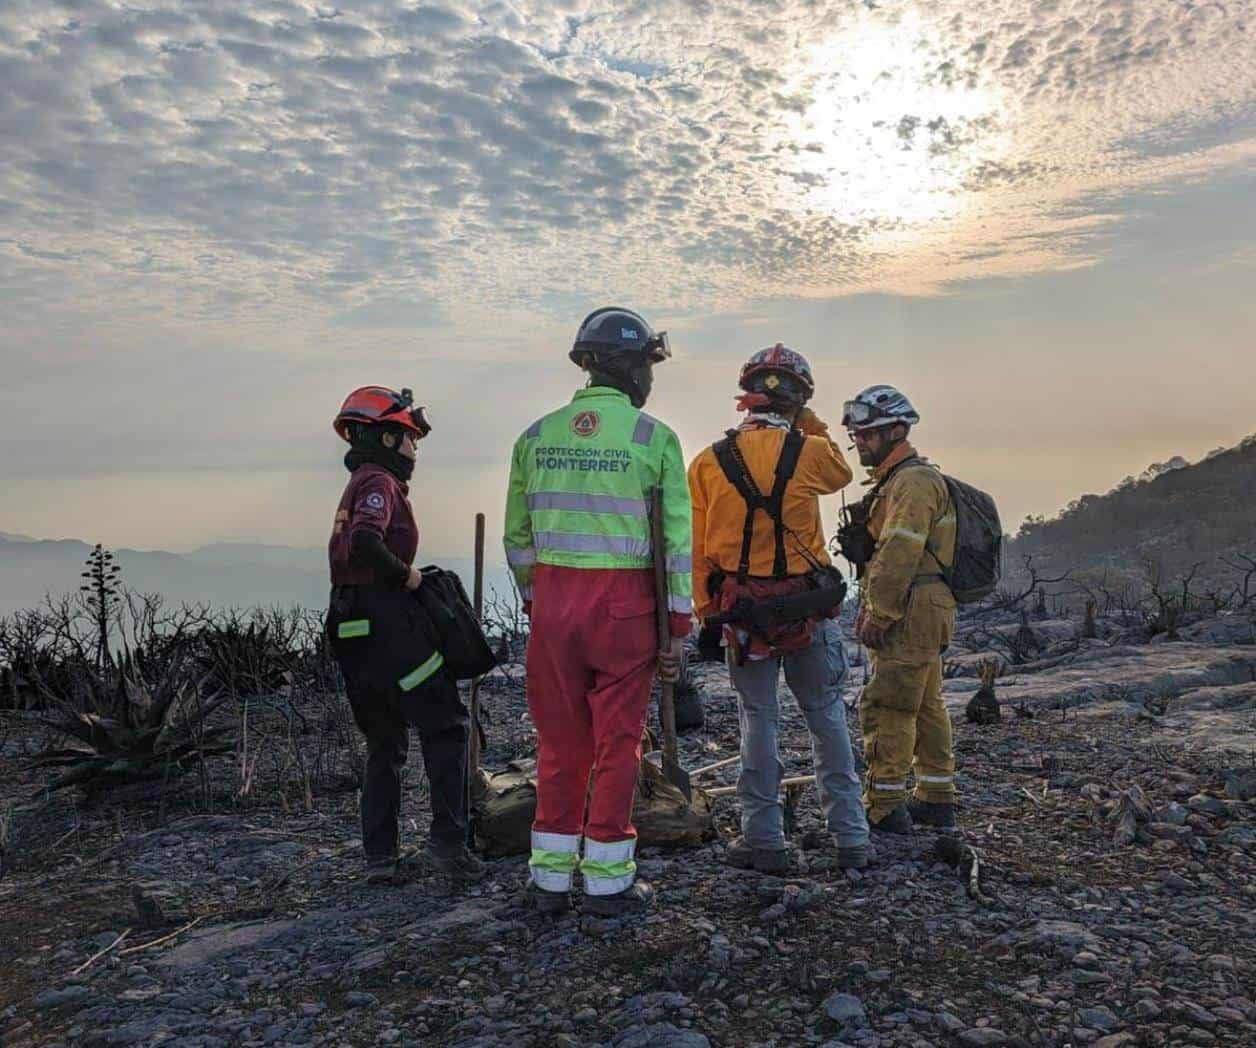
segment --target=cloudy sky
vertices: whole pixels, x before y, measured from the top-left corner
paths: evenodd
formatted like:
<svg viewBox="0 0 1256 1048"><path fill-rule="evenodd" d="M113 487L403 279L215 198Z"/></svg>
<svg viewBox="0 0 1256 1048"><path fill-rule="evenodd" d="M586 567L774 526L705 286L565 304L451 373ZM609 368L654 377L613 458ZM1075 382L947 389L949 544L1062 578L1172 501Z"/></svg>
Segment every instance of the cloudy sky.
<svg viewBox="0 0 1256 1048"><path fill-rule="evenodd" d="M0 530L179 549L218 539L321 544L343 475L330 418L347 390L367 382L413 386L439 426L425 445L414 496L431 552L463 552L477 508L498 528L509 447L518 432L580 384L565 355L580 317L599 304L628 304L671 333L677 358L659 371L651 410L674 425L691 455L730 423L736 370L750 352L780 340L811 357L820 382L816 410L834 418L844 397L876 380L901 384L923 413L918 443L947 469L994 492L1010 525L1180 452L1192 457L1256 431L1256 0L850 0L781 2L517 0L476 5L348 4L4 0L0 15Z"/></svg>

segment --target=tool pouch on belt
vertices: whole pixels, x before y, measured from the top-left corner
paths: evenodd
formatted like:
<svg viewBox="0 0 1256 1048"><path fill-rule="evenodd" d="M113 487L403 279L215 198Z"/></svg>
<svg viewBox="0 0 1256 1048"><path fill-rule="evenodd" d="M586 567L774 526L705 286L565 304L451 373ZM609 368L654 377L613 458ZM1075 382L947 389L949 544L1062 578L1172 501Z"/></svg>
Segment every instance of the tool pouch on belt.
<svg viewBox="0 0 1256 1048"><path fill-rule="evenodd" d="M466 680L485 675L498 664L458 574L430 564L422 569L423 581L414 594L434 625L446 668L456 680Z"/></svg>
<svg viewBox="0 0 1256 1048"><path fill-rule="evenodd" d="M749 655L774 658L807 648L812 643L814 620L809 617L767 625L750 627L738 621L737 609L767 603L775 598L803 593L811 587L806 577L800 576L783 579L748 577L743 581L731 576L725 579L721 587L717 605L720 615L728 614L732 620L724 625L726 644L737 652L739 662Z"/></svg>

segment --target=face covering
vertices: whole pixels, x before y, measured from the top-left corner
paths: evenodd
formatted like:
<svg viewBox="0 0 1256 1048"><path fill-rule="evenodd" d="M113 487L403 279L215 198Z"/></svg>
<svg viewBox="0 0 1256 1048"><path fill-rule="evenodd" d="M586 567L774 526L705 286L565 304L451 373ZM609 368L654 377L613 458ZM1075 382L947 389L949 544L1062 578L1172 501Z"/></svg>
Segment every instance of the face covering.
<svg viewBox="0 0 1256 1048"><path fill-rule="evenodd" d="M407 457L400 450L401 435L397 433L398 441L397 447L391 448L385 447L381 441L382 432L377 432L376 427L363 427L362 431L350 450L346 453L344 461L347 469L351 472L368 463L376 465L386 470L403 483L407 483L411 479L415 464L414 460Z"/></svg>

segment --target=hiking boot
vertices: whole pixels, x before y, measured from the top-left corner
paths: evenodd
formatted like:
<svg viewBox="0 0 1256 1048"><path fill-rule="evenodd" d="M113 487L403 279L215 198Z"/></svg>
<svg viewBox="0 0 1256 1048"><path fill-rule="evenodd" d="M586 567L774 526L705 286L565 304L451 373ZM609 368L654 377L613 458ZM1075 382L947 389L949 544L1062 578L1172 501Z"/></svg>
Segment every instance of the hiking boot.
<svg viewBox="0 0 1256 1048"><path fill-rule="evenodd" d="M618 917L642 914L651 908L654 894L653 889L645 882L638 880L622 892L606 895L585 895L582 908L585 913L608 917Z"/></svg>
<svg viewBox="0 0 1256 1048"><path fill-rule="evenodd" d="M570 891L552 891L540 888L530 879L524 889L523 898L523 903L526 908L534 908L540 913L550 916L560 916L571 911L572 907L572 899Z"/></svg>
<svg viewBox="0 0 1256 1048"><path fill-rule="evenodd" d="M911 816L904 805L899 805L877 821L869 820L871 830L882 833L899 834L903 835L912 833L913 825Z"/></svg>
<svg viewBox="0 0 1256 1048"><path fill-rule="evenodd" d="M837 851L837 866L842 869L863 869L876 859L876 851L870 841L860 845L846 846L839 845Z"/></svg>
<svg viewBox="0 0 1256 1048"><path fill-rule="evenodd" d="M746 843L743 837L737 837L727 846L725 860L728 865L741 869L752 869L762 873L780 873L787 872L789 868L789 857L786 849L757 849Z"/></svg>
<svg viewBox="0 0 1256 1048"><path fill-rule="evenodd" d="M395 885L401 882L401 872L399 859L395 856L367 858L365 880L368 885L376 886Z"/></svg>
<svg viewBox="0 0 1256 1048"><path fill-rule="evenodd" d="M462 883L476 883L484 878L486 870L484 862L469 851L462 840L446 841L433 839L428 842L424 852L424 860L435 872Z"/></svg>
<svg viewBox="0 0 1256 1048"><path fill-rule="evenodd" d="M957 828L954 803L948 802L930 802L913 799L908 804L908 811L913 822L938 829L953 830Z"/></svg>

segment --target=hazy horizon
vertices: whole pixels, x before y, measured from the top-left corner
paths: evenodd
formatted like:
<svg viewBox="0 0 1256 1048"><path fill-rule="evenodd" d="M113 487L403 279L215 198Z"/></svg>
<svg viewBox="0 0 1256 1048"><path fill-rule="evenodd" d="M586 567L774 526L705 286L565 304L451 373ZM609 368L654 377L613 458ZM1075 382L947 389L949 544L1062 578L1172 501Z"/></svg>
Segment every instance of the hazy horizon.
<svg viewBox="0 0 1256 1048"><path fill-rule="evenodd" d="M411 386L436 420L411 488L427 551L464 555L475 511L488 513L490 554L496 557L509 450L518 433L582 384L565 356L581 316L610 301L637 308L672 337L676 359L659 368L649 411L675 427L690 458L734 421L735 374L750 352L780 340L810 357L818 378L817 411L836 425L842 399L874 381L898 383L921 410L920 450L997 497L1008 529L1178 454L1192 460L1256 431L1256 295L1256 7L1139 2L830 2L702 9L661 2L404 6L374 1L336 12L297 2L20 3L0 10L0 361L6 378L0 393L0 530L139 548L185 550L224 540L321 547L345 473L330 421L346 391L369 382Z"/></svg>

